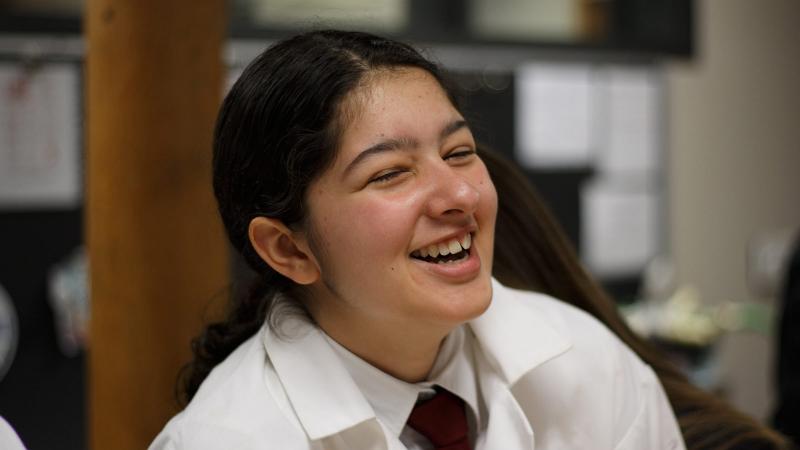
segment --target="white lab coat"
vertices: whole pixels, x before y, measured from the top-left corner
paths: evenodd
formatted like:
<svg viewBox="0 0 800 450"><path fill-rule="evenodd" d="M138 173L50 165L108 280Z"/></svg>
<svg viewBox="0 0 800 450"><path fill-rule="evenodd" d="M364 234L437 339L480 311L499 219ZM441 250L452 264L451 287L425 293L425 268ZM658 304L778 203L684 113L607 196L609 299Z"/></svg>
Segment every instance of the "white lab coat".
<svg viewBox="0 0 800 450"><path fill-rule="evenodd" d="M654 372L596 319L573 307L544 295L509 289L494 281L492 306L480 317L467 324L477 342L476 361L480 390L488 411L488 423L477 439L474 450L554 449L628 450L685 449L675 417ZM209 375L188 407L171 420L152 444L150 450L272 449L279 450L400 450L405 447L381 423L320 330L304 321L289 319L290 339L282 338L265 327L235 351Z"/></svg>

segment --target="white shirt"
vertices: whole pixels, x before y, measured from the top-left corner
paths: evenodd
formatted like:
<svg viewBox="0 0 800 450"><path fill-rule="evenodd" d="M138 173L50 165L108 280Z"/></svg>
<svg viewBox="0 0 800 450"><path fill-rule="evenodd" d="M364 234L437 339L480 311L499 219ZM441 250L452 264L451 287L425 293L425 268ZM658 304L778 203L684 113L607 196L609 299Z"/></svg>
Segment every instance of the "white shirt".
<svg viewBox="0 0 800 450"><path fill-rule="evenodd" d="M472 444L485 426L479 407L478 381L474 363L471 333L466 326L461 326L452 331L441 345L427 381L413 384L396 378L374 367L326 335L329 342L375 412L377 420L387 428L409 450L430 450L434 447L427 439L406 424L414 406L418 399L426 399L435 395L434 385L440 386L464 400L470 439Z"/></svg>
<svg viewBox="0 0 800 450"><path fill-rule="evenodd" d="M478 411L484 422L475 440L475 450L554 449L628 450L685 448L673 413L654 372L597 320L578 309L544 295L513 290L494 282L492 304L484 314L466 325L475 337L474 368L477 380ZM238 348L208 376L187 408L171 420L151 445L151 450L194 449L238 449L323 450L366 449L405 450L389 420L382 420L324 334L306 321L286 318L278 335L266 326Z"/></svg>

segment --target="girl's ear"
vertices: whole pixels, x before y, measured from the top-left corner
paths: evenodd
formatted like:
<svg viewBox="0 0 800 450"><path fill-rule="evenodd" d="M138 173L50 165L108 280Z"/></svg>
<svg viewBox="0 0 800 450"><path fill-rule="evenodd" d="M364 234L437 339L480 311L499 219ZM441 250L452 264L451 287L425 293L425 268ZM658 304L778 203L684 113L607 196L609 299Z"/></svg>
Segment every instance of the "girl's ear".
<svg viewBox="0 0 800 450"><path fill-rule="evenodd" d="M301 285L312 284L320 278L320 271L316 259L304 241L300 242L294 233L279 220L266 217L256 217L250 222L248 232L250 242L258 254L268 265L281 274Z"/></svg>

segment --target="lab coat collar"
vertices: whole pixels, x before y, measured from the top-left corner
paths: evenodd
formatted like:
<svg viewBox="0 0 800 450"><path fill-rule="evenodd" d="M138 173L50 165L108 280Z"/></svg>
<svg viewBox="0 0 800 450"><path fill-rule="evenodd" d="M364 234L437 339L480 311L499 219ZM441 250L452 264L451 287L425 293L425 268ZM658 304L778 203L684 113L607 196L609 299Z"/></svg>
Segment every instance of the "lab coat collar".
<svg viewBox="0 0 800 450"><path fill-rule="evenodd" d="M266 326L263 341L267 354L281 381L293 408L309 439L316 440L331 436L370 420L376 420L375 413L339 357L331 347L321 330L303 317L288 317L281 323L278 335ZM541 311L527 298L493 280L493 298L490 306L484 314L469 323L484 356L508 385L512 385L528 372L543 363L567 351L571 346L570 341L551 326ZM526 307L520 307L520 302L524 302ZM514 401L508 391L509 401ZM319 368L326 368L323 374Z"/></svg>
<svg viewBox="0 0 800 450"><path fill-rule="evenodd" d="M529 292L523 297L519 292L504 286L492 279L493 297L490 306L484 314L469 323L487 358L509 385L513 385L524 375L538 366L568 350L572 342L549 323L544 312L539 310L529 297Z"/></svg>
<svg viewBox="0 0 800 450"><path fill-rule="evenodd" d="M316 440L330 436L374 418L375 414L337 355L332 349L320 330L305 318L287 317L280 325L279 335L267 327L263 342L270 360L281 381L294 410L309 439ZM319 368L325 368L324 373Z"/></svg>
<svg viewBox="0 0 800 450"><path fill-rule="evenodd" d="M485 374L480 380L481 388L485 398L489 401L488 406L488 421L485 431L478 436L475 448L488 449L503 449L508 448L533 450L535 446L535 439L534 432L519 404L506 383L496 371L486 367L487 363L491 366L485 354L477 354L476 358L478 366L486 369L478 369Z"/></svg>

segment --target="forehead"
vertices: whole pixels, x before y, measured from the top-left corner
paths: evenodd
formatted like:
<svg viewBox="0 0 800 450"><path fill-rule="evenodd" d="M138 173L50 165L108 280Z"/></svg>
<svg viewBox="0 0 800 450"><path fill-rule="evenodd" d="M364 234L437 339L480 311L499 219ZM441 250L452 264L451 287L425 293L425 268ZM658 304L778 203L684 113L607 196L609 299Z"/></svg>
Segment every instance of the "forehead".
<svg viewBox="0 0 800 450"><path fill-rule="evenodd" d="M337 160L346 159L349 154L358 152L382 139L405 137L420 139L433 135L438 136L441 127L455 120L462 118L439 82L427 71L417 68L394 68L370 72L365 79L342 103L340 113L340 128L341 132L337 152Z"/></svg>
<svg viewBox="0 0 800 450"><path fill-rule="evenodd" d="M446 94L436 78L428 72L420 68L414 67L392 67L373 70L366 74L361 82L347 98L345 104L355 112L361 109L379 106L383 103L407 99L416 95L423 94L441 96L442 100L449 101Z"/></svg>

